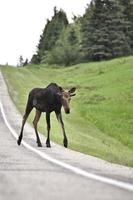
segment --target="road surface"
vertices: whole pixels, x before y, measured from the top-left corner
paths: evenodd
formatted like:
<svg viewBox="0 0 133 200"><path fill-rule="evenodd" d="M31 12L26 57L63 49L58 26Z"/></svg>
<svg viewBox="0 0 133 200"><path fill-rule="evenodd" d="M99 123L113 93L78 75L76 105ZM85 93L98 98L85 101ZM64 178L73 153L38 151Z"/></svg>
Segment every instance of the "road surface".
<svg viewBox="0 0 133 200"><path fill-rule="evenodd" d="M32 200L36 199L41 200L41 199L52 200L58 199L59 200L71 199L82 200L80 199L89 200L120 200L128 200L133 199L133 191L127 188L122 188L118 185L111 184L83 176L75 172L48 160L41 157L34 152L26 148L22 145L18 147L15 139L6 124L3 118L3 114L0 108L0 200ZM45 140L44 136L40 136L44 146L42 149L36 147L34 130L26 123L24 140L33 148L47 155L56 160L60 161L78 169L84 170L85 172L95 174L102 178L106 177L110 180L115 180L119 183L123 182L130 186L133 186L133 169L131 168L115 165L99 159L69 150L56 144L52 143L52 148L45 148ZM21 124L22 117L16 109L9 96L7 90L5 83L1 74L0 75L0 99L7 120L10 126L14 131L15 133L19 133Z"/></svg>

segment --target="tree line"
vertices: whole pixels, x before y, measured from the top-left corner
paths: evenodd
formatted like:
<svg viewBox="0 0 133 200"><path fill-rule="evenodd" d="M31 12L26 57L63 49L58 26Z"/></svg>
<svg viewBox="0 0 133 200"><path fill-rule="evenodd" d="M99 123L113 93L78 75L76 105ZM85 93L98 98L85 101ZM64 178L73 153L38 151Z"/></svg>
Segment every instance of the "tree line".
<svg viewBox="0 0 133 200"><path fill-rule="evenodd" d="M47 22L40 37L36 53L32 56L31 63L37 64L44 63L64 65L67 66L82 62L95 61L105 60L117 57L133 54L133 4L132 0L92 0L86 7L85 12L83 16L73 16L73 23L69 23L66 14L62 9L58 10L54 7L54 14L51 20L47 20Z"/></svg>

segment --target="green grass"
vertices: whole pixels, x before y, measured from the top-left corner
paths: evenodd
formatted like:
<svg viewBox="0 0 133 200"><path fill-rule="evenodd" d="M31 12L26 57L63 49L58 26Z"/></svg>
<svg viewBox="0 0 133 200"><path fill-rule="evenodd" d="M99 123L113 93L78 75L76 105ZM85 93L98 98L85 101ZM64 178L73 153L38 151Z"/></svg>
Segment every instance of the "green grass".
<svg viewBox="0 0 133 200"><path fill-rule="evenodd" d="M111 162L117 163L133 167L133 57L115 59L108 61L92 63L80 64L67 68L55 66L40 65L38 66L30 66L22 68L4 67L1 68L8 86L10 95L17 106L21 113L24 113L28 92L34 87L45 87L51 82L56 82L65 88L69 88L73 86L77 86L77 95L72 99L71 106L71 114L67 115L63 114L64 121L68 138L69 138L69 148L107 160ZM62 136L60 128L53 113L51 122L52 126L51 135L51 139L57 143L62 144ZM46 134L46 125L44 117L42 117L39 126L40 132ZM29 121L32 123L34 112L30 117Z"/></svg>

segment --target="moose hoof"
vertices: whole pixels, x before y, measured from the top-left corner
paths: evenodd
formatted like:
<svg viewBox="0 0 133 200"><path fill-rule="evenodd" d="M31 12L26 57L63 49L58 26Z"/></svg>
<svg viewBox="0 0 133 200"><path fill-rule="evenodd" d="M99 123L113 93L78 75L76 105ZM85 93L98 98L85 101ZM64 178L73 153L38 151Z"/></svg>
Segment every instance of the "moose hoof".
<svg viewBox="0 0 133 200"><path fill-rule="evenodd" d="M40 141L36 141L38 147L42 147L42 145Z"/></svg>
<svg viewBox="0 0 133 200"><path fill-rule="evenodd" d="M46 141L46 147L50 148L51 146L49 141Z"/></svg>
<svg viewBox="0 0 133 200"><path fill-rule="evenodd" d="M38 147L42 147L42 144L40 143L38 143Z"/></svg>
<svg viewBox="0 0 133 200"><path fill-rule="evenodd" d="M46 143L46 147L48 148L51 148L51 145Z"/></svg>
<svg viewBox="0 0 133 200"><path fill-rule="evenodd" d="M64 139L63 144L64 142L64 147L67 148L68 147L68 143L67 139Z"/></svg>
<svg viewBox="0 0 133 200"><path fill-rule="evenodd" d="M20 138L17 140L17 144L20 145L21 143L21 139Z"/></svg>

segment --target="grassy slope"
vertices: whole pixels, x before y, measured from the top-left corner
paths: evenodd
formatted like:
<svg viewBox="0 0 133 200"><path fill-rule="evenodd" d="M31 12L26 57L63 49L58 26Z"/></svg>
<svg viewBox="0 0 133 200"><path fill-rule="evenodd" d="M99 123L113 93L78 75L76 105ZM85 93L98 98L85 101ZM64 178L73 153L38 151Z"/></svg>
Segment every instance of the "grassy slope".
<svg viewBox="0 0 133 200"><path fill-rule="evenodd" d="M96 63L81 64L67 68L42 66L44 65L36 66L32 66L21 68L3 67L2 71L7 82L11 96L18 108L23 113L24 111L28 92L34 87L44 87L51 82L56 82L62 86L68 88L72 86L77 86L77 95L72 99L71 106L72 110L71 115L67 115L63 114L66 130L69 140L69 148L99 157L100 157L109 161L131 166L133 166L133 94L132 90L133 82L133 57L126 57L104 62ZM54 114L52 114L52 130L51 139L61 144L62 144L62 138L61 131L55 118ZM46 128L43 117L42 117L39 128L42 133L46 133ZM30 118L30 123L33 119L33 113Z"/></svg>

